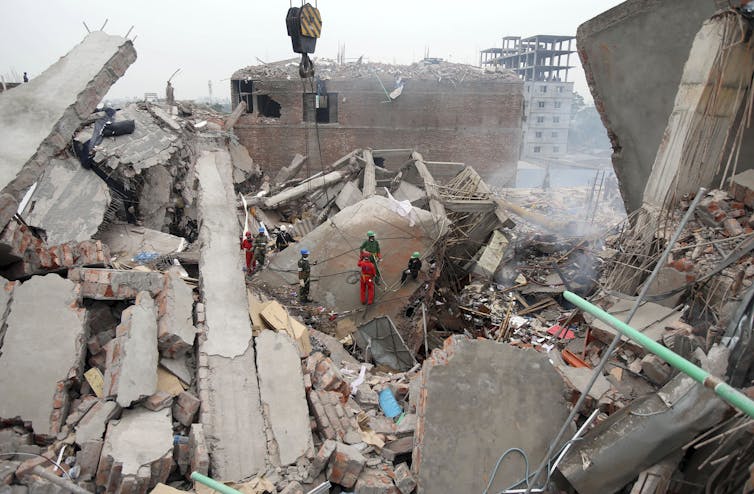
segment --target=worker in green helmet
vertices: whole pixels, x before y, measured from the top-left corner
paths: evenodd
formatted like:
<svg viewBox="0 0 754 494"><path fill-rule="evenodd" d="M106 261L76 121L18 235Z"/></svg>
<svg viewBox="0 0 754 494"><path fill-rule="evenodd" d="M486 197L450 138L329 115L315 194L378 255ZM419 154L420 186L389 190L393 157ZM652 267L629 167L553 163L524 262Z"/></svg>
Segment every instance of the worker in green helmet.
<svg viewBox="0 0 754 494"><path fill-rule="evenodd" d="M417 280L418 274L421 269L422 265L421 257L419 252L414 252L409 259L407 269L404 270L402 274L401 281L402 285L405 282L409 274L411 275L413 280Z"/></svg>
<svg viewBox="0 0 754 494"><path fill-rule="evenodd" d="M380 283L380 271L377 264L382 260L379 243L376 239L375 231L367 231L367 239L360 245L360 252L368 252L370 256L370 260L374 266L377 272L374 280L376 285Z"/></svg>

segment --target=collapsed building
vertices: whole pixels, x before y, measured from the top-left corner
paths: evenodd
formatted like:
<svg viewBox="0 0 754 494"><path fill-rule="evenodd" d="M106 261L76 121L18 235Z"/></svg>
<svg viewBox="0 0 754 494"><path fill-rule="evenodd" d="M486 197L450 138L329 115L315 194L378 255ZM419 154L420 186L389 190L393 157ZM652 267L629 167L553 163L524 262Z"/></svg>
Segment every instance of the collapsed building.
<svg viewBox="0 0 754 494"><path fill-rule="evenodd" d="M359 62L342 64L326 60L317 60L317 76L302 90L297 62L287 61L247 67L234 73L231 79L231 101L234 106L243 100L246 108L235 127L235 132L254 160L264 165L272 176L298 153L307 155L315 172L366 142L374 149L408 148L423 153L427 159L465 162L492 184L503 185L515 183L515 172L519 154L523 100L522 82L510 71L490 72L473 66L443 62L421 62L406 66Z"/></svg>
<svg viewBox="0 0 754 494"><path fill-rule="evenodd" d="M21 493L38 490L118 493L207 489L191 473L212 477L244 493L359 492L540 492L547 488L568 492L739 492L749 487L754 454L750 419L643 347L570 303L566 292L582 295L667 348L752 395L751 302L754 291L752 244L754 180L736 161L750 108L752 61L747 12L730 9L687 24L687 64L677 63L678 90L635 211L626 219L616 192L601 189L507 190L487 182L474 157L418 140L397 146L350 137L326 156L305 142L317 127L282 120L286 110L303 111L311 97L291 89L278 99L267 82L286 79L287 65L266 64L234 77L239 105L227 116L189 103L138 103L119 109L97 109L98 101L137 56L130 41L96 31L38 78L0 94L3 171L0 246L0 395L13 398L0 401L0 491ZM581 27L580 56L594 63L591 38L627 30L655 4L630 1ZM382 248L381 277L374 303L364 306L358 296L360 246L368 230L376 231ZM323 91L313 87L314 105L327 94L327 115L359 99L345 89L377 83L380 77L359 65L347 67L357 82L342 83L322 66ZM255 242L270 243L284 225L296 241L246 274L238 239L245 231L261 232ZM311 251L312 303L299 302L297 264L301 248ZM459 87L469 82L443 65L427 64L411 69L432 74L434 89L449 79ZM385 108L407 101L420 76L407 77L406 87L385 85ZM265 154L257 144L290 131L298 135L285 152ZM595 95L611 96L597 65L587 65ZM418 277L400 281L413 251L424 261ZM603 118L617 126L620 116L601 103ZM636 152L624 137L615 158ZM522 88L501 72L497 83ZM629 186L621 177L623 199L630 203ZM263 114L280 103L280 117ZM480 85L485 74L467 72Z"/></svg>

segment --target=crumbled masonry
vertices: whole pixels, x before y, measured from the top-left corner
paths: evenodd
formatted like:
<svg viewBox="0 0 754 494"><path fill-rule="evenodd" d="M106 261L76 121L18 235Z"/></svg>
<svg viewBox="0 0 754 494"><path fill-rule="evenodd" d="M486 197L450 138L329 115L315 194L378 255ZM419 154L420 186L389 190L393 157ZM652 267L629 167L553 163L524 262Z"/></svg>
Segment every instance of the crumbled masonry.
<svg viewBox="0 0 754 494"><path fill-rule="evenodd" d="M274 81L297 82L296 63L263 63L232 75L237 107L227 114L197 103L156 98L98 110L96 106L136 57L131 41L95 31L42 74L0 96L0 494L63 492L51 479L82 492L105 494L207 492L190 478L194 471L247 494L333 492L374 494L525 491L652 494L667 492L734 494L754 490L754 430L749 419L655 354L567 302L563 292L577 293L653 340L754 398L754 175L745 116L751 113L754 39L747 35L748 15L734 6L712 16L707 4L629 0L579 28L579 48L599 110L611 134L618 180L565 188L547 178L540 188L504 188L487 176L502 151L490 144L485 169L475 167L475 149L491 138L460 118L483 119L489 81L511 90L523 85L510 71L493 72L429 59L405 68L378 64L317 62L323 93L351 84L369 91L330 96L345 118L319 127L331 155L283 134L315 129L290 110L305 102L298 88L277 102L268 93ZM445 100L455 114L453 151L404 131L408 144L389 148L348 118L378 81L389 83L372 119L427 130L402 113L428 87L422 118L441 118L431 98L459 90L472 103ZM369 230L380 244L374 304L361 303L361 249ZM500 123L511 139L497 144L517 156L522 95L500 95L500 105L516 107ZM267 243L266 260L247 270L240 239L259 230L256 249ZM298 261L309 250L309 301L300 291ZM634 60L651 51L647 66L666 70L644 80ZM659 26L671 16L678 21L655 37L640 26ZM334 130L357 129L352 138L332 142ZM415 278L407 266L415 251L422 266ZM646 128L638 129L633 117L649 108ZM280 232L289 232L294 241L278 251ZM646 95L646 80L658 82L658 92ZM111 117L101 139L89 139Z"/></svg>

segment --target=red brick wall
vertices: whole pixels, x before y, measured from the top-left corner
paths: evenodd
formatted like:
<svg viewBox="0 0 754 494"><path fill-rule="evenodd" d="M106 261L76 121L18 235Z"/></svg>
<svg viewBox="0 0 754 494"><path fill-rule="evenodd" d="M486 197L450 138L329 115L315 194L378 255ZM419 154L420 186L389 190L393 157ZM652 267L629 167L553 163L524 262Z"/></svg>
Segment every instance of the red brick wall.
<svg viewBox="0 0 754 494"><path fill-rule="evenodd" d="M323 163L328 164L355 148L413 148L422 153L427 160L463 162L474 167L484 178L491 179L493 175L514 177L520 144L523 98L522 83L491 80L459 82L455 85L450 81L408 81L400 97L389 103L385 102L387 98L376 78L330 80L326 82L328 93L338 93L338 123L318 125ZM235 132L254 160L273 178L279 167L288 165L295 153L309 154L312 173L320 169L315 125L302 122L303 110L301 80L255 82L254 91L270 96L282 106L280 119L259 118L256 113L243 115L235 127ZM389 92L394 86L391 80L382 79Z"/></svg>

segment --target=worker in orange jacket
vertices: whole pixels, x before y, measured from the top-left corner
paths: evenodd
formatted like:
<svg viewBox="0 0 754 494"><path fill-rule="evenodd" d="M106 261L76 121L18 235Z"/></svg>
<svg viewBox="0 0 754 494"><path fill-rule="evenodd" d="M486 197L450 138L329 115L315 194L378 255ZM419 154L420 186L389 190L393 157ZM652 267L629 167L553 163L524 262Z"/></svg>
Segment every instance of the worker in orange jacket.
<svg viewBox="0 0 754 494"><path fill-rule="evenodd" d="M245 250L245 265L246 263L245 271L248 272L250 271L253 260L253 240L251 232L248 230L245 234L245 238L242 238L241 245L241 249Z"/></svg>
<svg viewBox="0 0 754 494"><path fill-rule="evenodd" d="M374 281L377 271L374 264L370 258L370 253L366 251L361 251L361 258L358 265L361 270L360 283L360 289L361 303L364 304L371 305L374 300Z"/></svg>

